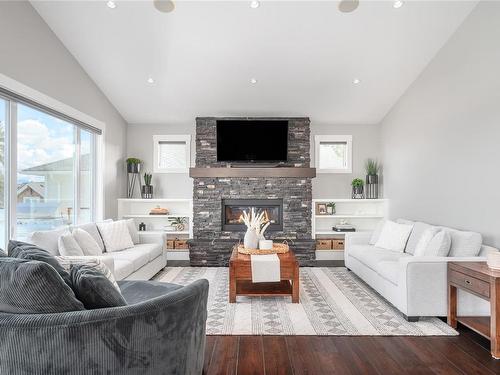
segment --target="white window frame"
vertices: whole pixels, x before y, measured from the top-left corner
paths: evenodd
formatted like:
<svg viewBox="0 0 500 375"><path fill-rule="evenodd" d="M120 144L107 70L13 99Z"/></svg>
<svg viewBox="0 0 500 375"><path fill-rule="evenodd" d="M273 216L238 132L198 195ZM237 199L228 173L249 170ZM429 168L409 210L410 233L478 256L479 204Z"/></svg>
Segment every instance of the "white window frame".
<svg viewBox="0 0 500 375"><path fill-rule="evenodd" d="M315 165L317 173L336 173L343 174L352 173L352 135L315 135ZM330 169L320 168L320 144L329 142L343 142L347 144L347 164L346 168L336 169Z"/></svg>
<svg viewBox="0 0 500 375"><path fill-rule="evenodd" d="M153 138L153 173L188 173L191 165L191 135L154 135ZM159 144L163 142L184 142L186 146L185 156L186 164L186 168L159 168Z"/></svg>

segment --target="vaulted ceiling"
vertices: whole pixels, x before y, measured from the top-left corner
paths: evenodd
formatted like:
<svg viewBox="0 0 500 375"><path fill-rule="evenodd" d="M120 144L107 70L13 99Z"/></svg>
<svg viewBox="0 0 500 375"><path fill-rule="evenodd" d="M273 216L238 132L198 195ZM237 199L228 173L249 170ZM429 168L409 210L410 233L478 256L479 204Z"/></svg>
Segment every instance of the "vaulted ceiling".
<svg viewBox="0 0 500 375"><path fill-rule="evenodd" d="M105 2L81 1L33 1L32 5L129 123L142 124L163 124L192 123L196 116L310 116L313 122L328 124L374 124L380 121L460 25L477 3L466 1L406 1L400 9L394 9L392 1L361 1L358 10L348 14L339 12L337 1L262 1L257 9L250 8L250 1L177 1L173 13L159 13L150 1L116 1L116 9L110 9ZM150 76L155 83L146 82Z"/></svg>

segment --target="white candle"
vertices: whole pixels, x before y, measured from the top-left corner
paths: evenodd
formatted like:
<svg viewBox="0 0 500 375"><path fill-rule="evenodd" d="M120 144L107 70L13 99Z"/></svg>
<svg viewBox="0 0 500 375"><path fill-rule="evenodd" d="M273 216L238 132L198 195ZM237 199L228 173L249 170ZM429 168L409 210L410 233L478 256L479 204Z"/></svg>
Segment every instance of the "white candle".
<svg viewBox="0 0 500 375"><path fill-rule="evenodd" d="M264 250L271 250L273 247L273 241L271 240L260 240L259 243L259 249Z"/></svg>

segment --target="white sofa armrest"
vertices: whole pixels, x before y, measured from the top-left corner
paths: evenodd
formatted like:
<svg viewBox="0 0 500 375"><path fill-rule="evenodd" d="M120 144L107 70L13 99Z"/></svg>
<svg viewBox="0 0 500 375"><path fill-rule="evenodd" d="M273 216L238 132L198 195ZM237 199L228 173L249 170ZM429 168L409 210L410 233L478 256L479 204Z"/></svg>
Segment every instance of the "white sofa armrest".
<svg viewBox="0 0 500 375"><path fill-rule="evenodd" d="M165 245L166 235L163 233L143 233L139 232L139 242L142 244L158 244L162 245L162 249L166 248L165 247Z"/></svg>
<svg viewBox="0 0 500 375"><path fill-rule="evenodd" d="M398 284L401 288L402 308L403 313L409 316L421 316L436 315L435 312L438 311L440 316L446 316L447 312L447 266L448 262L460 262L483 261L487 258L481 257L412 257L399 258L399 263L401 267L400 271Z"/></svg>

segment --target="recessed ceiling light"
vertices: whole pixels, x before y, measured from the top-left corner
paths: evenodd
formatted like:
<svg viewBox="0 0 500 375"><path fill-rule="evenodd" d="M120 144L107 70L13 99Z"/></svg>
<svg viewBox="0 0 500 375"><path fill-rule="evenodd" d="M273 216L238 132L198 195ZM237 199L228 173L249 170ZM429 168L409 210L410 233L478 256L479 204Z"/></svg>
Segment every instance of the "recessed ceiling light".
<svg viewBox="0 0 500 375"><path fill-rule="evenodd" d="M147 81L149 84L153 84L155 82L153 78L151 77L150 76L147 80Z"/></svg>
<svg viewBox="0 0 500 375"><path fill-rule="evenodd" d="M252 84L256 84L257 83L257 79L253 78L250 80L251 85Z"/></svg>
<svg viewBox="0 0 500 375"><path fill-rule="evenodd" d="M403 1L399 0L395 0L397 1L394 1L393 6L396 9L398 9L402 7L403 5Z"/></svg>
<svg viewBox="0 0 500 375"><path fill-rule="evenodd" d="M154 0L154 5L157 10L163 13L168 13L172 12L175 8L175 5L173 1L169 0Z"/></svg>
<svg viewBox="0 0 500 375"><path fill-rule="evenodd" d="M361 80L357 78L355 78L354 80L353 78L353 83L356 84L356 85L361 83Z"/></svg>
<svg viewBox="0 0 500 375"><path fill-rule="evenodd" d="M258 8L260 6L260 2L258 1L254 1L256 0L252 1L251 2L250 7L254 9Z"/></svg>
<svg viewBox="0 0 500 375"><path fill-rule="evenodd" d="M338 8L340 12L345 13L350 13L354 11L358 8L359 4L359 0L341 0L338 5Z"/></svg>
<svg viewBox="0 0 500 375"><path fill-rule="evenodd" d="M116 3L113 1L107 1L106 6L107 4L107 7L111 9L115 9L116 7Z"/></svg>

